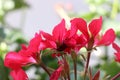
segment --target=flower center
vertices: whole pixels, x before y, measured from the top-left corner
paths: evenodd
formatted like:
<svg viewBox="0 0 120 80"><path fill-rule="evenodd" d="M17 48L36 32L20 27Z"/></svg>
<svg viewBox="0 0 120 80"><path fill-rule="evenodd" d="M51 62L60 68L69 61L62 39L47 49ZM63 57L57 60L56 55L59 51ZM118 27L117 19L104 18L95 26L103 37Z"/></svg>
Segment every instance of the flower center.
<svg viewBox="0 0 120 80"><path fill-rule="evenodd" d="M60 51L64 51L67 47L68 46L64 43L60 45L59 44L57 50Z"/></svg>

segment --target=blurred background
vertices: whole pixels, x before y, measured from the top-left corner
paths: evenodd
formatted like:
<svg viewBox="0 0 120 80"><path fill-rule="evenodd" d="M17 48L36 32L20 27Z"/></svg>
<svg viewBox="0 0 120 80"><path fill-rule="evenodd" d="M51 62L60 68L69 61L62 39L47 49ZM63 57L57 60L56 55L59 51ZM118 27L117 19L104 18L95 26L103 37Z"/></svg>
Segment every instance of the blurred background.
<svg viewBox="0 0 120 80"><path fill-rule="evenodd" d="M84 0L75 0L77 1L69 0L50 0L52 1L44 0L45 1L38 0L32 1L34 0L24 0L29 6L29 8L24 8L23 10L19 10L11 12L7 15L6 20L7 22L16 27L16 26L18 27L22 27L20 26L24 27L23 31L26 35L29 38L34 35L35 32L40 30L44 30L45 31L50 32L51 29L52 31L52 29L57 23L61 21L61 19L57 13L56 12L56 6L57 4L62 5L60 6L67 8L71 13L71 10L75 12L82 12L87 11L89 10L88 6L85 2Z"/></svg>
<svg viewBox="0 0 120 80"><path fill-rule="evenodd" d="M27 44L29 40L33 37L35 33L40 31L41 30L51 33L51 32L55 25L59 23L63 17L66 21L69 26L69 20L72 18L76 17L80 17L84 18L87 22L91 21L94 18L99 18L101 15L103 18L103 33L107 28L112 28L116 31L117 37L116 41L119 43L120 35L120 1L118 0L50 0L52 1L44 0L0 0L0 80L11 80L11 78L9 75L9 71L3 64L4 57L8 51L18 51L20 48L20 44ZM113 76L120 71L120 65L114 62L113 49L112 51L111 46L109 47L102 47L98 48L98 52L93 52L98 54L96 55L92 54L91 66L94 67L95 71L99 68L101 69L102 73L101 79L106 76L111 77ZM30 79L31 80L48 80L47 76L42 69L37 66L33 65L24 69L26 70L26 71ZM52 57L48 56L46 58L45 56L46 64L53 67L58 67L54 65L53 64L54 61L56 63L54 59L53 58L52 63L50 62L51 58ZM81 70L83 69L83 65L80 58L79 65ZM115 69L113 70L110 69Z"/></svg>

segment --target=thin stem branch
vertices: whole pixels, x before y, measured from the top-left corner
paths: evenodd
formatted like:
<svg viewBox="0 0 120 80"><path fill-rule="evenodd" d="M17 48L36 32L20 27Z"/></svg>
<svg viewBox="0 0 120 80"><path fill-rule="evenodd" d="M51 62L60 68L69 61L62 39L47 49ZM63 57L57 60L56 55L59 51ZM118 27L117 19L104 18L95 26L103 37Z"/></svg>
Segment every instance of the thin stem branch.
<svg viewBox="0 0 120 80"><path fill-rule="evenodd" d="M83 73L85 73L84 78L84 80L86 79L86 76L89 64L91 53L89 51L87 55L87 60L85 68L85 72Z"/></svg>
<svg viewBox="0 0 120 80"><path fill-rule="evenodd" d="M68 80L70 80L70 74L67 74Z"/></svg>
<svg viewBox="0 0 120 80"><path fill-rule="evenodd" d="M71 54L72 60L73 60L74 72L74 80L77 80L77 56L75 52L73 51Z"/></svg>
<svg viewBox="0 0 120 80"><path fill-rule="evenodd" d="M114 76L111 80L116 80L119 76L120 78L120 73L118 73L118 74Z"/></svg>
<svg viewBox="0 0 120 80"><path fill-rule="evenodd" d="M74 72L75 80L77 80L77 67L76 60L72 61L74 62Z"/></svg>
<svg viewBox="0 0 120 80"><path fill-rule="evenodd" d="M63 76L62 78L61 76L61 80L64 80Z"/></svg>
<svg viewBox="0 0 120 80"><path fill-rule="evenodd" d="M64 61L64 68L67 76L67 80L70 80L70 69L69 64L66 58L68 57L64 55L64 59L63 57Z"/></svg>

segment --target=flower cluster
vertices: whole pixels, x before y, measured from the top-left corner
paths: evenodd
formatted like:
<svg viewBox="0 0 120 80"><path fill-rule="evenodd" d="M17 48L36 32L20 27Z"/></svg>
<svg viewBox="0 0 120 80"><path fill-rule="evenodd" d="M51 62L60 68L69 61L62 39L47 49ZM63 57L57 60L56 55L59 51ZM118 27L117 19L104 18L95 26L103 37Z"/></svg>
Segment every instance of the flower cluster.
<svg viewBox="0 0 120 80"><path fill-rule="evenodd" d="M24 45L23 43L22 48L19 52L8 52L5 58L4 62L5 66L11 69L10 75L12 76L14 80L28 80L28 78L26 74L22 68L23 67L30 64L34 64L39 65L47 72L50 77L50 80L57 80L60 78L63 80L70 80L70 67L69 62L67 59L67 57L71 57L73 61L74 68L74 72L75 80L77 80L77 67L76 69L77 63L76 65L77 59L77 55L78 55L81 48L86 48L87 52L87 60L85 65L84 76L86 77L88 72L89 62L92 49L93 50L97 48L95 47L102 46L107 46L113 43L113 49L114 48L115 48L117 52L115 53L116 59L116 61L120 62L120 56L119 51L120 53L120 47L116 46L118 45L112 42L114 42L116 35L115 37L115 33L113 29L109 29L103 34L100 33L102 26L102 17L98 18L100 19L96 19L92 20L88 25L85 20L81 18L75 18L70 21L71 25L70 24L69 29L66 28L67 26L64 19L57 25L54 28L52 32L52 34L47 33L43 31L39 31L41 32L35 34L35 37L31 39L28 45L29 46ZM57 58L58 62L58 67L57 69L50 72L48 68L43 63L41 57L42 59L42 51L48 49L52 52L51 55L53 58ZM93 79L91 80L95 80L97 79ZM92 77L95 78L97 77Z"/></svg>

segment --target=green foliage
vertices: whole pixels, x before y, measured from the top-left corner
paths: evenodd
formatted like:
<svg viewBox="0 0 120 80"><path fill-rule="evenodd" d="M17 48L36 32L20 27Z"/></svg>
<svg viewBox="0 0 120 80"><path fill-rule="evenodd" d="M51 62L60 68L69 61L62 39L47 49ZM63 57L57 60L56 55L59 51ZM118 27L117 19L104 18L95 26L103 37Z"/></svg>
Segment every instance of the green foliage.
<svg viewBox="0 0 120 80"><path fill-rule="evenodd" d="M29 6L25 1L26 0L13 0L13 1L15 5L14 9L12 10L20 9L21 8L25 8Z"/></svg>
<svg viewBox="0 0 120 80"><path fill-rule="evenodd" d="M49 49L49 53L45 54L44 56L44 53L42 59L45 64L50 67L54 69L56 69L58 66L57 60L51 56L50 51Z"/></svg>
<svg viewBox="0 0 120 80"><path fill-rule="evenodd" d="M101 5L109 1L110 0L87 0L85 1L89 4L97 5Z"/></svg>
<svg viewBox="0 0 120 80"><path fill-rule="evenodd" d="M101 66L101 70L104 70L105 71L108 76L109 74L111 78L120 72L120 65L119 65L114 61L106 63Z"/></svg>
<svg viewBox="0 0 120 80"><path fill-rule="evenodd" d="M9 75L9 71L8 68L5 67L3 61L3 59L0 55L0 80L8 80ZM0 52L0 54L1 54L1 53Z"/></svg>
<svg viewBox="0 0 120 80"><path fill-rule="evenodd" d="M4 33L4 28L2 27L0 27L0 42L4 40L6 36L5 31Z"/></svg>

